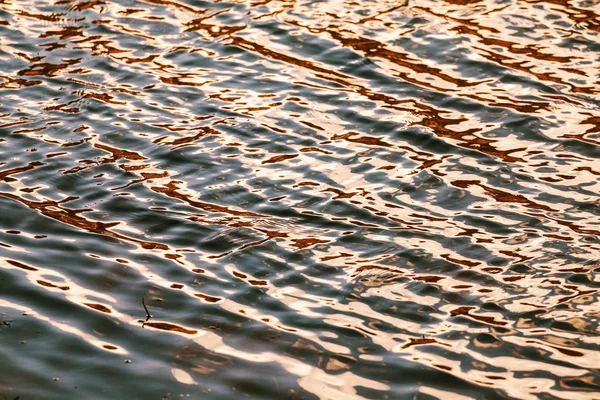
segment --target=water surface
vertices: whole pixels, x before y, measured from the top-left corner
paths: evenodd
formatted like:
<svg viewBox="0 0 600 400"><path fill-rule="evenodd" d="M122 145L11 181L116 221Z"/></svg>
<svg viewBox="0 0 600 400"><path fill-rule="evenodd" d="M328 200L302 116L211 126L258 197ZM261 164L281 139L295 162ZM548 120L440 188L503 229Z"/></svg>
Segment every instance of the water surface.
<svg viewBox="0 0 600 400"><path fill-rule="evenodd" d="M134 0L46 1L3 0L0 11L0 399L326 399L598 399L600 391L599 271L600 261L600 3L596 0L424 0L236 1Z"/></svg>

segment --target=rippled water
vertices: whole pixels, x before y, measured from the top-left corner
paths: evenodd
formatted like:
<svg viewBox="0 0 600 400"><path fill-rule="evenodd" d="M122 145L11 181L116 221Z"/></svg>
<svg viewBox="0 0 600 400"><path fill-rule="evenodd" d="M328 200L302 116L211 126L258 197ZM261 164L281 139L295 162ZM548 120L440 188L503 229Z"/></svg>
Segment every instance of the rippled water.
<svg viewBox="0 0 600 400"><path fill-rule="evenodd" d="M173 399L178 398L255 399L464 399L600 399L600 306L600 2L571 0L320 1L62 0L50 2L1 0L0 11L0 399Z"/></svg>

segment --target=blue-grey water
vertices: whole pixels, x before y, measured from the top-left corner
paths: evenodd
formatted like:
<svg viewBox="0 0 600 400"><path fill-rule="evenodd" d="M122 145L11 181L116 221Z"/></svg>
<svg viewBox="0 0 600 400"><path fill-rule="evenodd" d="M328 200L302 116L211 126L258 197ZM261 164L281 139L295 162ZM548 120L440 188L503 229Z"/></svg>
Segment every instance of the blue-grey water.
<svg viewBox="0 0 600 400"><path fill-rule="evenodd" d="M0 400L61 399L569 399L600 399L600 0L234 0L212 1L174 0L0 0Z"/></svg>

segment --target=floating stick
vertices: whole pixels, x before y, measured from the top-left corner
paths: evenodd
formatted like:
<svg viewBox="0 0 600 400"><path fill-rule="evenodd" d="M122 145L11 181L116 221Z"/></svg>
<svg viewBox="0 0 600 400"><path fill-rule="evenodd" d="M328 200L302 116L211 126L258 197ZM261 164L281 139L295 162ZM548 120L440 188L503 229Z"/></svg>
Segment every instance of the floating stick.
<svg viewBox="0 0 600 400"><path fill-rule="evenodd" d="M147 317L145 321L143 322L142 327L144 326L145 322L147 322L152 316L149 312L147 306L146 306L144 297L142 297L142 303L147 315Z"/></svg>

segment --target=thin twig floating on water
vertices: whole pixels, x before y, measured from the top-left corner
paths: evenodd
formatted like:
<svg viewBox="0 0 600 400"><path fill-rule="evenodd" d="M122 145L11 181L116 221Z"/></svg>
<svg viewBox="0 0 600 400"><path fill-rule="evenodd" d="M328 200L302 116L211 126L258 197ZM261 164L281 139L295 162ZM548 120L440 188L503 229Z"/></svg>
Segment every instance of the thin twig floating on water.
<svg viewBox="0 0 600 400"><path fill-rule="evenodd" d="M144 327L144 325L152 316L149 312L147 306L146 306L144 297L142 297L142 303L147 315L147 317L145 321L143 322L142 327Z"/></svg>

